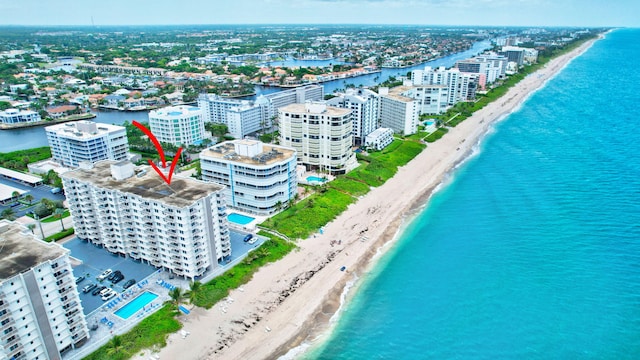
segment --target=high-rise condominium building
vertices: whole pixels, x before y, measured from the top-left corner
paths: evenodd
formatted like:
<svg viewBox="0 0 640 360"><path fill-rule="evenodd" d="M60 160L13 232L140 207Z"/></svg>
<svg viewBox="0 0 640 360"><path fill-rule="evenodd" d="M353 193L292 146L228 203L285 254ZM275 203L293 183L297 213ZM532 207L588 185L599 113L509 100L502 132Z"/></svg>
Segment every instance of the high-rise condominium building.
<svg viewBox="0 0 640 360"><path fill-rule="evenodd" d="M379 88L380 100L380 117L381 127L390 128L397 133L408 135L416 133L419 119L419 107L417 101L409 97L402 94L403 87L396 89L389 89L384 87Z"/></svg>
<svg viewBox="0 0 640 360"><path fill-rule="evenodd" d="M353 118L353 127L352 131L354 138L354 145L362 145L366 136L378 128L379 110L379 95L371 90L365 89L349 89L343 94L339 94L335 97L327 101L327 105L351 110Z"/></svg>
<svg viewBox="0 0 640 360"><path fill-rule="evenodd" d="M351 148L352 144L352 110L328 106L323 102L307 102L303 104L293 104L280 108L278 117L280 136L280 145L293 148L297 151L299 163L304 165L308 168L323 171L327 171L333 174L344 174L357 166L355 155Z"/></svg>
<svg viewBox="0 0 640 360"><path fill-rule="evenodd" d="M78 121L48 126L45 129L49 145L51 149L52 157L63 166L72 167L77 167L81 161L95 162L108 159L113 160L123 160L127 159L127 152L129 150L125 127L107 124L99 124L89 121Z"/></svg>
<svg viewBox="0 0 640 360"><path fill-rule="evenodd" d="M150 130L160 142L170 143L177 146L197 144L206 138L204 124L203 113L201 109L197 107L181 105L177 106L167 107L149 112L149 120Z"/></svg>
<svg viewBox="0 0 640 360"><path fill-rule="evenodd" d="M5 220L0 221L0 359L60 359L65 352L80 346L89 338L89 332L79 298L69 256L70 251L55 243L47 243L35 238L31 231L19 224Z"/></svg>
<svg viewBox="0 0 640 360"><path fill-rule="evenodd" d="M308 85L258 96L255 102L244 100L224 98L213 94L201 94L198 98L198 105L203 111L203 117L206 122L222 123L228 126L230 134L236 138L241 138L248 134L254 133L262 129L270 129L275 121L278 108L296 103L303 103L307 101L319 101L323 99L323 87L318 85Z"/></svg>
<svg viewBox="0 0 640 360"><path fill-rule="evenodd" d="M230 239L227 223L223 186L190 178L175 178L168 184L147 166L135 168L130 162L104 161L64 173L62 178L76 233L79 238L102 246L110 252L127 256L170 271L185 278L194 279L201 276L231 254Z"/></svg>
<svg viewBox="0 0 640 360"><path fill-rule="evenodd" d="M199 156L201 162L202 176L203 180L214 182L225 185L224 191L228 205L241 211L261 215L269 215L277 211L295 197L297 186L296 174L297 154L295 149L268 144L253 140L244 139L225 142L214 146L201 152Z"/></svg>

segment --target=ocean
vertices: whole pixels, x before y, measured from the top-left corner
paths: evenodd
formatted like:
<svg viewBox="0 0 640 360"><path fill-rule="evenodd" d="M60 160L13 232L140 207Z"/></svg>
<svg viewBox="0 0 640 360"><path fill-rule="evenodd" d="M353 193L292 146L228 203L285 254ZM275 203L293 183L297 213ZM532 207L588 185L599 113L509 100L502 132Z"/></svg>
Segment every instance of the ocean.
<svg viewBox="0 0 640 360"><path fill-rule="evenodd" d="M640 155L639 91L640 73L633 64L640 56L640 29L619 29L600 40L525 101L520 108L494 126L478 146L474 155L453 171L428 204L407 223L398 240L371 271L361 276L357 287L327 335L313 343L303 359L640 359Z"/></svg>

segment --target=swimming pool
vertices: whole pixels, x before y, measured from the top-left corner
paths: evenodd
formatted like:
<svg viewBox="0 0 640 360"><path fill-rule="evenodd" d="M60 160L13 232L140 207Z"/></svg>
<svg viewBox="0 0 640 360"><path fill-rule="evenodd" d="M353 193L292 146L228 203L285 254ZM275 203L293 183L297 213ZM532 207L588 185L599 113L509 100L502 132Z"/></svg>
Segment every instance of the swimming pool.
<svg viewBox="0 0 640 360"><path fill-rule="evenodd" d="M237 224L244 225L246 225L255 220L255 218L235 213L230 213L228 216L228 221L233 222Z"/></svg>
<svg viewBox="0 0 640 360"><path fill-rule="evenodd" d="M121 308L115 312L115 316L116 315L124 319L127 319L147 305L159 296L155 294L147 291L138 296L134 299Z"/></svg>
<svg viewBox="0 0 640 360"><path fill-rule="evenodd" d="M319 177L313 176L309 176L306 178L307 182L324 182L328 180Z"/></svg>

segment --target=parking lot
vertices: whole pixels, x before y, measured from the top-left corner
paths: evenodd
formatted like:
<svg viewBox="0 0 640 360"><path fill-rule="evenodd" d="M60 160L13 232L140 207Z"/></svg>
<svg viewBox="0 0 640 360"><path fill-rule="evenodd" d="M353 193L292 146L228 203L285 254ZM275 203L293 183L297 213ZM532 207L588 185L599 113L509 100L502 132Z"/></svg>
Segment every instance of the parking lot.
<svg viewBox="0 0 640 360"><path fill-rule="evenodd" d="M86 277L78 285L78 290L85 314L89 314L104 304L100 296L82 292L83 288L87 285L94 283L112 288L119 293L123 292L123 285L130 279L141 281L156 271L155 267L140 262L130 258L126 258L110 253L105 249L80 239L76 238L61 244L71 251L71 256L81 262L73 262L73 270L75 277ZM253 245L243 241L247 233L230 231L232 255L230 262L245 255L250 250L259 246L265 240L259 237ZM119 270L125 278L116 284L112 284L110 280L97 281L97 277L106 269ZM220 265L225 266L226 261Z"/></svg>
<svg viewBox="0 0 640 360"><path fill-rule="evenodd" d="M44 198L52 200L59 200L64 201L65 197L62 193L55 194L51 193L52 186L46 185L42 185L35 187L35 188L21 183L3 178L0 178L0 183L6 185L25 191L27 192L22 195L23 198L28 193L34 197L31 204L35 204ZM16 218L20 217L25 215L27 211L32 210L35 205L29 206L22 205L11 207L12 202L5 205L0 205L0 213L7 208L11 208L14 212Z"/></svg>
<svg viewBox="0 0 640 360"><path fill-rule="evenodd" d="M139 281L151 275L157 269L149 265L134 260L130 258L124 258L110 253L106 250L100 247L76 238L64 243L63 246L71 251L71 256L82 261L82 264L76 263L72 264L75 277L83 276L86 278L78 284L78 290L85 314L88 314L104 304L99 295L92 295L91 292L87 293L82 293L82 288L91 283L96 283L112 288L120 294L123 290L122 286L129 280L133 278ZM112 284L110 280L104 280L98 283L96 279L105 269L120 270L125 278L116 284Z"/></svg>

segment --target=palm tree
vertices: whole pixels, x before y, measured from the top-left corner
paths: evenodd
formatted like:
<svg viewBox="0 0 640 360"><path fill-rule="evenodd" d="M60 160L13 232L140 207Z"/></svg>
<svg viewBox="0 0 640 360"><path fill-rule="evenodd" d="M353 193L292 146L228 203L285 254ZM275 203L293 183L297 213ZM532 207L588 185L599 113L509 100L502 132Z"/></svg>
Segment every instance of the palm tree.
<svg viewBox="0 0 640 360"><path fill-rule="evenodd" d="M174 304L177 305L182 297L183 297L183 293L181 288L177 287L175 288L169 292L169 294Z"/></svg>
<svg viewBox="0 0 640 360"><path fill-rule="evenodd" d="M124 355L126 354L125 349L125 347L121 336L117 335L116 335L108 342L108 346L106 350L107 355L112 356L120 355Z"/></svg>
<svg viewBox="0 0 640 360"><path fill-rule="evenodd" d="M53 215L55 218L59 219L61 223L62 231L64 231L65 230L63 222L63 215L65 211L65 210L60 208L56 208Z"/></svg>
<svg viewBox="0 0 640 360"><path fill-rule="evenodd" d="M31 205L33 200L34 200L34 197L30 194L28 194L24 196L24 199L29 202L29 205Z"/></svg>
<svg viewBox="0 0 640 360"><path fill-rule="evenodd" d="M4 210L3 210L1 214L1 217L5 219L12 220L16 219L15 218L15 213L13 209L12 208L8 208Z"/></svg>
<svg viewBox="0 0 640 360"><path fill-rule="evenodd" d="M13 191L12 194L12 198L13 200L17 200L19 198L20 194L18 191Z"/></svg>
<svg viewBox="0 0 640 360"><path fill-rule="evenodd" d="M34 230L36 226L35 224L29 224L28 223L27 228L32 231L32 234L36 234L34 232Z"/></svg>
<svg viewBox="0 0 640 360"><path fill-rule="evenodd" d="M190 284L190 289L188 293L189 301L191 304L195 304L196 301L201 290L202 284L198 281L192 281Z"/></svg>

